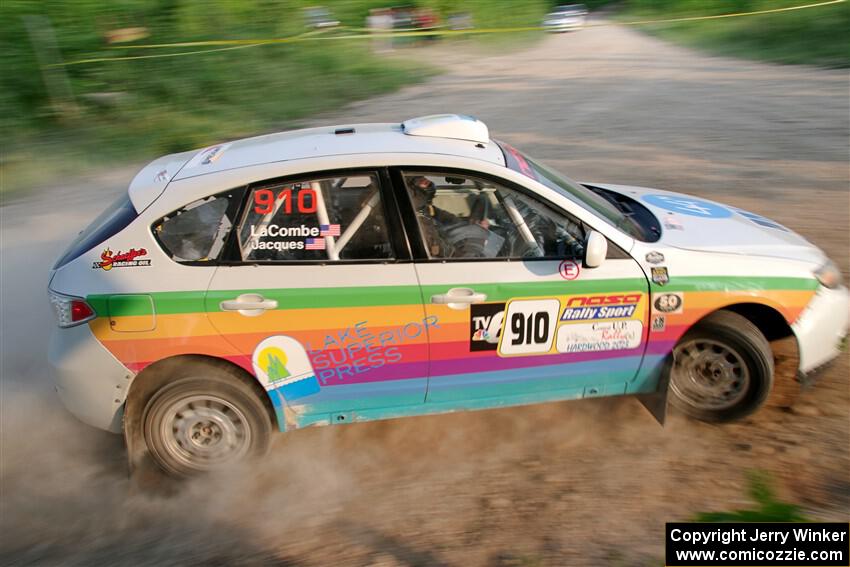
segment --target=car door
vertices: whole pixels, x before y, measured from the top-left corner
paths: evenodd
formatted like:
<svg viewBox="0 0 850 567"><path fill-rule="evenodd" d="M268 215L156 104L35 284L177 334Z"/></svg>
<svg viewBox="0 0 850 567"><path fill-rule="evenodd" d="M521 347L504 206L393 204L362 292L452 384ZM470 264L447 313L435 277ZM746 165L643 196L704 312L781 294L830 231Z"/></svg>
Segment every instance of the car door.
<svg viewBox="0 0 850 567"><path fill-rule="evenodd" d="M388 197L380 171L345 171L306 175L295 178L266 181L250 186L227 253L228 263L217 268L206 296L206 308L213 325L241 353L241 365L252 369L278 406L285 406L302 417L300 423L345 420L347 413L359 409L422 405L427 385L427 323L415 271L401 229L393 196Z"/></svg>
<svg viewBox="0 0 850 567"><path fill-rule="evenodd" d="M430 357L428 403L440 404L488 398L514 403L594 395L614 395L626 392L640 365L647 337L648 283L639 265L611 242L606 260L593 270L582 265L583 248L589 227L520 187L507 182L475 174L434 168L426 170L402 169L394 172L395 183L404 187L407 226L420 234L411 240L416 246L416 271L423 290L426 315L439 323L429 329Z"/></svg>

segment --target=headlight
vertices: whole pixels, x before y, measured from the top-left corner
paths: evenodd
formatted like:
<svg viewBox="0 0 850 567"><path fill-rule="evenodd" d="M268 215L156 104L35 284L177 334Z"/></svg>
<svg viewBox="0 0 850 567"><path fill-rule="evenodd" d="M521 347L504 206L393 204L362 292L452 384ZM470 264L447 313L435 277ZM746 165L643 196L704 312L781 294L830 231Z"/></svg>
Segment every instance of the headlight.
<svg viewBox="0 0 850 567"><path fill-rule="evenodd" d="M838 287L842 284L842 274L835 264L828 260L825 264L816 270L814 274L820 284L829 289L834 289Z"/></svg>

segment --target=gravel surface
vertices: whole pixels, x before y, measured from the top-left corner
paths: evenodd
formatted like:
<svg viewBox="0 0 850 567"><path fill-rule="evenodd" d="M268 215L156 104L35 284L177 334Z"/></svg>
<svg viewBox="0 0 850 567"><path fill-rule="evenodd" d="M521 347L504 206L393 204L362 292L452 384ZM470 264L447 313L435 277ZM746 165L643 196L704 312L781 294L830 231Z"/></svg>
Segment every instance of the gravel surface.
<svg viewBox="0 0 850 567"><path fill-rule="evenodd" d="M121 439L80 425L61 408L45 375L46 338L53 323L44 291L48 269L64 244L128 182L133 172L124 169L92 179L66 180L1 208L2 326L2 416L0 564L138 564L415 565L662 565L664 522L691 518L697 512L747 507L746 471L768 470L782 498L801 505L812 518L847 522L850 511L850 374L846 353L791 410L769 409L734 425L706 425L673 414L663 429L633 400L593 400L298 431L278 438L269 461L189 484L166 484L153 494L137 490L126 478ZM549 37L530 48L494 57L464 44L429 48L415 54L448 70L424 83L307 121L304 125L368 121L398 121L413 115L441 112L470 113L487 121L492 133L580 180L653 186L713 198L772 217L823 247L848 275L850 195L848 188L849 81L847 72L770 65L709 56L670 45L630 29L614 26Z"/></svg>

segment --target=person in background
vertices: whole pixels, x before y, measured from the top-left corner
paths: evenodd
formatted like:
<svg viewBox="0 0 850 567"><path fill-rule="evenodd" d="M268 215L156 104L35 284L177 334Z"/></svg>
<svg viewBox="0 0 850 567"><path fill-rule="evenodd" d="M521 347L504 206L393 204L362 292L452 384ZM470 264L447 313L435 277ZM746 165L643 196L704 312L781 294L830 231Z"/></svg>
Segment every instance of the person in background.
<svg viewBox="0 0 850 567"><path fill-rule="evenodd" d="M386 34L392 32L393 26L393 17L390 9L372 9L367 19L367 27L372 33L379 34ZM373 51L377 53L392 51L392 38L388 37L376 37L372 39Z"/></svg>

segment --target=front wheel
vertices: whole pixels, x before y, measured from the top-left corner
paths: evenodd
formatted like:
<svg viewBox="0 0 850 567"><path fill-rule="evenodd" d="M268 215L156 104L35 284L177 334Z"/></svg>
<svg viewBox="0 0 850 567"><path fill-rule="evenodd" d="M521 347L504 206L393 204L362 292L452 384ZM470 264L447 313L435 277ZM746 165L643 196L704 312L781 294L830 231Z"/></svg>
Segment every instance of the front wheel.
<svg viewBox="0 0 850 567"><path fill-rule="evenodd" d="M188 368L184 375L165 385L155 393L146 405L143 415L143 429L145 441L152 457L160 467L173 476L184 477L214 470L250 457L264 454L268 448L271 431L271 421L265 407L253 390L232 374L229 368L200 364Z"/></svg>
<svg viewBox="0 0 850 567"><path fill-rule="evenodd" d="M688 415L704 421L728 421L744 417L759 408L766 400L773 386L774 366L772 351L767 340L757 327L741 315L728 311L720 311L710 315L685 334L673 350L674 359L670 381L670 391L672 404Z"/></svg>

